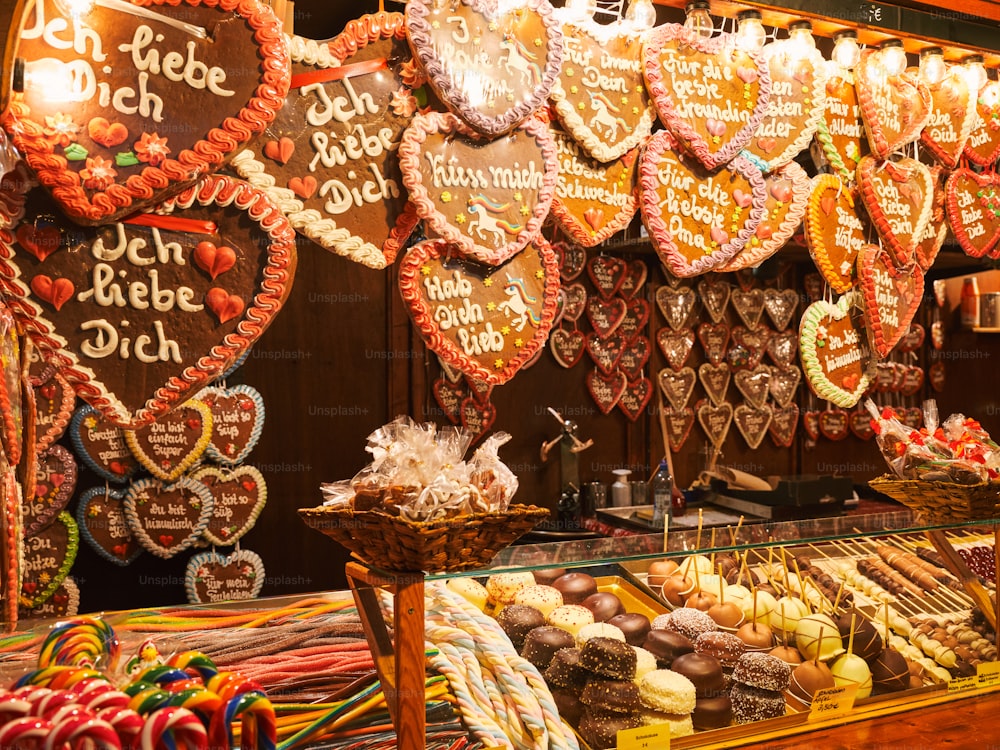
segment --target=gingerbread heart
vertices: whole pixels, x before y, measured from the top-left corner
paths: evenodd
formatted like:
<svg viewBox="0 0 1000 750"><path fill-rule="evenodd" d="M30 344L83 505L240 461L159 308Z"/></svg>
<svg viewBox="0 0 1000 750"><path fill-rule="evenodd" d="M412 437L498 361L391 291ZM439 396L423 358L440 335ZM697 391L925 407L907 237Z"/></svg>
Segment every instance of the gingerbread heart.
<svg viewBox="0 0 1000 750"><path fill-rule="evenodd" d="M116 565L124 566L129 564L141 554L142 548L129 529L125 519L124 506L125 491L94 487L81 494L77 505L76 518L82 538L93 548L98 555Z"/></svg>
<svg viewBox="0 0 1000 750"><path fill-rule="evenodd" d="M209 487L214 503L213 514L202 534L203 538L213 545L226 546L234 544L253 528L267 501L267 489L265 481L259 470L252 466L243 464L235 467L219 468L207 466L192 473L191 478Z"/></svg>
<svg viewBox="0 0 1000 750"><path fill-rule="evenodd" d="M924 284L923 272L916 264L904 269L897 268L887 252L875 245L868 245L862 251L859 261L859 276L865 316L873 348L880 358L885 358L908 331L912 320L922 300Z"/></svg>
<svg viewBox="0 0 1000 750"><path fill-rule="evenodd" d="M601 372L607 375L616 370L626 344L626 339L620 332L604 337L600 337L595 332L586 336L586 348L588 353Z"/></svg>
<svg viewBox="0 0 1000 750"><path fill-rule="evenodd" d="M777 330L784 331L789 325L799 303L799 294L793 289L783 289L769 288L764 290L764 308Z"/></svg>
<svg viewBox="0 0 1000 750"><path fill-rule="evenodd" d="M438 377L432 385L432 392L435 400L441 409L445 417L453 424L459 424L461 413L461 403L470 393L463 381L454 382L445 377ZM580 334L581 342L580 355L582 355L582 334Z"/></svg>
<svg viewBox="0 0 1000 750"><path fill-rule="evenodd" d="M581 331L566 331L562 329L552 330L549 340L549 347L557 363L564 368L571 368L580 361L586 345L586 337Z"/></svg>
<svg viewBox="0 0 1000 750"><path fill-rule="evenodd" d="M844 293L855 285L855 260L867 240L865 223L860 218L853 191L835 175L821 174L813 178L813 186L804 223L805 236L811 257L822 277L836 292Z"/></svg>
<svg viewBox="0 0 1000 750"><path fill-rule="evenodd" d="M626 375L618 370L606 375L596 368L588 372L586 378L587 388L596 404L603 414L609 414L615 407L628 385Z"/></svg>
<svg viewBox="0 0 1000 750"><path fill-rule="evenodd" d="M661 370L658 375L658 384L662 393L666 397L672 408L679 411L685 408L693 392L696 379L695 371L689 366L677 371L666 369Z"/></svg>
<svg viewBox="0 0 1000 750"><path fill-rule="evenodd" d="M188 602L192 604L205 604L256 599L262 590L265 579L265 571L262 558L255 552L245 549L239 549L228 555L222 555L214 551L204 552L193 555L186 565L185 588Z"/></svg>
<svg viewBox="0 0 1000 750"><path fill-rule="evenodd" d="M464 379L469 389L471 395L479 404L488 404L494 387L494 384L465 374Z"/></svg>
<svg viewBox="0 0 1000 750"><path fill-rule="evenodd" d="M556 256L560 271L560 276L563 281L568 283L578 278L583 271L587 261L586 250L582 247L564 242L555 242L551 245Z"/></svg>
<svg viewBox="0 0 1000 750"><path fill-rule="evenodd" d="M968 140L965 146L964 155L975 165L988 168L996 163L1000 155L1000 81L988 81L979 91L976 102L976 117Z"/></svg>
<svg viewBox="0 0 1000 750"><path fill-rule="evenodd" d="M212 409L205 403L197 399L190 399L166 414L150 425L135 431L125 431L125 440L131 452L143 467L156 477L168 483L179 479L205 452L212 437L214 425Z"/></svg>
<svg viewBox="0 0 1000 750"><path fill-rule="evenodd" d="M78 408L73 415L69 432L74 449L78 457L101 478L107 481L118 483L128 482L140 467L139 463L128 448L125 437L125 431L104 419L97 410L90 406L85 405Z"/></svg>
<svg viewBox="0 0 1000 750"><path fill-rule="evenodd" d="M855 295L843 295L835 304L822 300L812 303L804 312L800 322L799 338L800 354L807 382L818 396L844 408L854 406L869 387L871 365L867 339L863 329L850 313Z"/></svg>
<svg viewBox="0 0 1000 750"><path fill-rule="evenodd" d="M226 177L210 176L157 209L165 215L142 214L125 222L93 229L72 229L72 252L55 253L44 262L44 270L77 291L59 310L35 290L42 266L34 256L0 235L0 289L17 302L15 314L34 343L75 388L78 394L118 425L132 430L148 423L213 380L256 341L280 310L290 288L295 266L294 232L265 195L247 184ZM197 245L206 239L235 248L238 258L236 266L214 281L189 258ZM41 190L29 193L24 221L53 214L55 207ZM243 312L223 322L211 302L221 293L226 296L225 309L231 311L236 298Z"/></svg>
<svg viewBox="0 0 1000 750"><path fill-rule="evenodd" d="M771 94L771 81L767 63L761 54L745 50L726 33L706 38L697 31L678 24L664 24L654 28L644 47L644 77L660 118L676 139L708 169L729 163L750 141L765 115Z"/></svg>
<svg viewBox="0 0 1000 750"><path fill-rule="evenodd" d="M703 401L697 408L697 414L699 423L712 444L717 448L724 443L733 419L733 407L728 403L723 403L716 405Z"/></svg>
<svg viewBox="0 0 1000 750"><path fill-rule="evenodd" d="M556 10L556 17L561 23L564 45L562 68L550 95L550 100L563 125L590 157L602 162L611 162L638 146L650 134L655 118L655 109L643 81L641 57L642 39L627 22L620 20L605 24L577 16L568 10Z"/></svg>
<svg viewBox="0 0 1000 750"><path fill-rule="evenodd" d="M676 143L667 131L660 131L652 136L644 149L640 166L640 206L644 223L662 262L677 277L688 277L707 272L725 264L746 246L764 217L767 194L763 177L759 169L745 157L737 156L712 172L691 157L678 153Z"/></svg>
<svg viewBox="0 0 1000 750"><path fill-rule="evenodd" d="M80 593L78 585L71 576L67 576L47 601L31 609L19 608L19 617L25 620L29 619L58 618L72 617L78 615L80 602Z"/></svg>
<svg viewBox="0 0 1000 750"><path fill-rule="evenodd" d="M816 138L822 147L823 155L836 175L847 184L855 179L857 164L870 150L865 132L853 73L843 68L835 68L829 75L826 82L826 102L822 119L817 130Z"/></svg>
<svg viewBox="0 0 1000 750"><path fill-rule="evenodd" d="M667 328L662 328L657 333L657 343L671 369L678 370L684 366L693 348L695 341L695 333L690 328L680 332L674 332Z"/></svg>
<svg viewBox="0 0 1000 750"><path fill-rule="evenodd" d="M754 406L743 403L736 406L733 410L733 420L744 439L751 449L757 449L767 433L772 421L772 411L770 406L766 404Z"/></svg>
<svg viewBox="0 0 1000 750"><path fill-rule="evenodd" d="M818 419L818 426L820 434L830 440L835 441L843 440L850 434L849 429L849 417L847 412L842 409L827 409L820 413Z"/></svg>
<svg viewBox="0 0 1000 750"><path fill-rule="evenodd" d="M765 302L763 289L756 288L745 291L741 289L734 290L731 297L733 306L746 327L750 329L757 329L764 311Z"/></svg>
<svg viewBox="0 0 1000 750"><path fill-rule="evenodd" d="M200 391L195 398L208 406L212 414L212 433L205 453L209 459L220 464L233 465L242 463L259 441L265 421L265 408L261 394L252 386L242 384L230 387L211 386Z"/></svg>
<svg viewBox="0 0 1000 750"><path fill-rule="evenodd" d="M897 266L905 266L913 260L916 246L925 233L927 224L931 219L934 196L934 184L928 167L917 160L904 157L897 157L890 161L878 162L871 156L863 158L858 167L858 181L861 197L868 214L884 244L891 252Z"/></svg>
<svg viewBox="0 0 1000 750"><path fill-rule="evenodd" d="M946 369L943 361L937 361L932 363L928 369L927 375L928 381L932 388L936 393L940 393L944 391L946 383Z"/></svg>
<svg viewBox="0 0 1000 750"><path fill-rule="evenodd" d="M919 407L903 407L898 410L900 421L905 425L913 430L919 430L923 425L923 410Z"/></svg>
<svg viewBox="0 0 1000 750"><path fill-rule="evenodd" d="M626 273L618 290L619 294L629 300L634 298L645 284L647 278L648 270L645 262L639 259L628 262Z"/></svg>
<svg viewBox="0 0 1000 750"><path fill-rule="evenodd" d="M930 117L920 136L921 145L927 149L941 165L948 169L953 169L958 166L976 119L976 91L971 91L963 67L956 65L947 66L944 76L938 81L927 83L931 98L931 112Z"/></svg>
<svg viewBox="0 0 1000 750"><path fill-rule="evenodd" d="M862 50L861 59L854 70L858 97L867 136L872 155L880 161L888 158L891 154L904 146L918 140L931 115L931 95L925 80L907 70L890 76L883 62L885 50L877 49Z"/></svg>
<svg viewBox="0 0 1000 750"><path fill-rule="evenodd" d="M697 298L693 289L687 286L672 287L668 286L660 286L655 293L655 300L658 307L665 320L672 330L677 331L683 329L693 309Z"/></svg>
<svg viewBox="0 0 1000 750"><path fill-rule="evenodd" d="M124 513L130 531L141 546L150 553L161 558L169 558L190 547L199 539L213 516L214 510L214 499L208 487L188 476L182 476L176 481L168 485L155 478L144 478L132 483L125 494Z"/></svg>
<svg viewBox="0 0 1000 750"><path fill-rule="evenodd" d="M623 412L630 422L636 422L641 417L653 394L653 387L649 378L641 377L633 380L629 380L616 405Z"/></svg>
<svg viewBox="0 0 1000 750"><path fill-rule="evenodd" d="M898 344L898 350L902 352L910 352L917 351L924 343L926 336L926 329L919 323L912 323Z"/></svg>
<svg viewBox="0 0 1000 750"><path fill-rule="evenodd" d="M778 369L789 369L793 367L798 354L798 337L794 329L775 333L769 336L766 345L767 353Z"/></svg>
<svg viewBox="0 0 1000 750"><path fill-rule="evenodd" d="M268 126L262 148L249 148L236 156L231 165L242 177L268 194L287 216L293 228L318 245L371 268L380 269L392 263L416 224L417 216L403 189L397 154L402 133L418 106L407 71L414 65L407 42L403 14L381 12L351 20L339 36L323 43L291 35L291 89L274 122Z"/></svg>
<svg viewBox="0 0 1000 750"><path fill-rule="evenodd" d="M726 308L731 296L731 285L716 277L707 277L698 282L698 293L704 307L712 322L718 323L724 318Z"/></svg>
<svg viewBox="0 0 1000 750"><path fill-rule="evenodd" d="M593 257L587 263L587 272L599 295L603 299L610 299L616 294L622 285L628 272L628 264L619 257L601 254Z"/></svg>
<svg viewBox="0 0 1000 750"><path fill-rule="evenodd" d="M483 402L473 396L470 396L463 400L461 407L460 425L470 433L477 440L485 435L492 426L496 418L496 407L489 401Z"/></svg>
<svg viewBox="0 0 1000 750"><path fill-rule="evenodd" d="M731 333L733 345L726 354L727 360L733 369L746 368L752 369L757 367L763 359L764 354L768 349L768 345L772 335L771 331L765 327L761 326L756 329L748 329L742 326L734 326Z"/></svg>
<svg viewBox="0 0 1000 750"><path fill-rule="evenodd" d="M406 4L406 28L410 44L437 95L448 108L480 133L492 138L508 132L544 104L555 84L563 60L563 35L550 4L544 0L526 0L515 5L505 5L487 0L417 0Z"/></svg>
<svg viewBox="0 0 1000 750"><path fill-rule="evenodd" d="M699 380L713 405L719 406L725 402L732 373L727 363L715 364L707 362L700 365L698 371Z"/></svg>
<svg viewBox="0 0 1000 750"><path fill-rule="evenodd" d="M643 336L637 336L629 341L623 349L618 362L619 369L625 373L630 383L636 380L640 377L643 368L650 357L651 349L649 339Z"/></svg>
<svg viewBox="0 0 1000 750"><path fill-rule="evenodd" d="M816 410L808 410L802 412L802 420L803 428L810 440L815 442L819 437L819 418L820 412Z"/></svg>
<svg viewBox="0 0 1000 750"><path fill-rule="evenodd" d="M752 369L746 369L736 372L734 379L737 388L744 397L749 405L757 409L761 409L765 406L770 390L770 383L772 375L772 369L766 365L759 365Z"/></svg>
<svg viewBox="0 0 1000 750"><path fill-rule="evenodd" d="M674 453L679 452L690 435L695 419L695 414L693 409L689 407L680 410L676 410L671 407L662 409L665 418L668 444Z"/></svg>
<svg viewBox="0 0 1000 750"><path fill-rule="evenodd" d="M76 523L70 514L64 510L58 514L53 522L33 535L24 539L21 587L19 605L26 608L36 608L48 601L66 578L76 558L79 544L79 531Z"/></svg>
<svg viewBox="0 0 1000 750"><path fill-rule="evenodd" d="M771 420L768 426L768 432L775 446L782 448L788 448L793 445L798 423L800 411L798 406L794 403L779 407L771 406Z"/></svg>
<svg viewBox="0 0 1000 750"><path fill-rule="evenodd" d="M552 213L562 230L578 244L585 247L594 247L628 227L638 207L636 194L637 182L637 150L633 150L612 161L602 162L586 155L579 144L558 128L550 126L557 148L559 170L555 194L552 204Z"/></svg>
<svg viewBox="0 0 1000 750"><path fill-rule="evenodd" d="M900 392L905 396L913 396L920 392L923 386L925 378L924 370L918 366L912 365L904 368L903 381L901 385Z"/></svg>
<svg viewBox="0 0 1000 750"><path fill-rule="evenodd" d="M936 165L930 168L933 187L933 193L931 217L927 224L923 235L919 238L914 250L914 257L921 269L926 272L931 268L947 236L949 227L945 219L946 193L946 185L950 172Z"/></svg>
<svg viewBox="0 0 1000 750"><path fill-rule="evenodd" d="M801 379L801 370L797 367L793 366L786 369L772 369L769 384L769 394L780 408L785 408L792 402L796 395Z"/></svg>
<svg viewBox="0 0 1000 750"><path fill-rule="evenodd" d="M649 320L650 312L650 308L649 304L645 299L639 298L631 298L626 301L626 313L618 330L624 335L627 340L631 340L644 331Z"/></svg>
<svg viewBox="0 0 1000 750"><path fill-rule="evenodd" d="M565 298L563 304L563 317L572 322L576 322L582 316L586 309L588 297L586 289L581 283L575 283L560 288L560 293L564 294Z"/></svg>
<svg viewBox="0 0 1000 750"><path fill-rule="evenodd" d="M156 34L146 18L98 5L86 17L89 53L78 39L78 52L67 57L65 42L45 29L77 27L81 22L64 6L38 4L29 9L18 52L28 70L55 66L55 73L70 79L59 91L51 85L29 86L12 104L5 127L42 184L51 191L65 213L79 223L92 224L112 222L163 201L225 163L273 120L289 89L289 58L280 23L270 9L258 4L240 6L208 0L192 0L181 7L159 0L150 0L155 14L176 22L154 24ZM180 21L202 28L203 35L192 35Z"/></svg>
<svg viewBox="0 0 1000 750"><path fill-rule="evenodd" d="M1000 176L993 172L979 174L968 168L961 168L952 172L947 180L945 205L948 222L959 244L967 255L976 259L992 253L1000 240Z"/></svg>
<svg viewBox="0 0 1000 750"><path fill-rule="evenodd" d="M35 395L35 451L40 454L54 444L65 432L72 416L75 403L75 391L65 378L54 372L50 379L34 387Z"/></svg>
<svg viewBox="0 0 1000 750"><path fill-rule="evenodd" d="M31 497L23 496L21 504L25 537L32 537L50 525L58 514L65 509L74 494L77 478L77 465L71 452L61 445L54 445L37 455L34 491Z"/></svg>
<svg viewBox="0 0 1000 750"><path fill-rule="evenodd" d="M491 269L455 256L453 248L446 240L430 240L411 247L400 263L399 285L413 321L430 348L452 367L492 385L505 384L544 345L554 322L559 285L559 273L554 254L546 241L540 239L503 266Z"/></svg>
<svg viewBox="0 0 1000 750"><path fill-rule="evenodd" d="M850 432L860 439L865 440L869 440L873 438L875 434L871 416L867 411L859 406L849 414L848 421L848 425Z"/></svg>
<svg viewBox="0 0 1000 750"><path fill-rule="evenodd" d="M628 312L627 303L622 298L606 299L594 297L587 300L586 309L588 319L596 335L601 338L605 338L616 332L622 324Z"/></svg>
<svg viewBox="0 0 1000 750"><path fill-rule="evenodd" d="M707 360L714 365L721 362L725 356L730 335L730 327L724 323L715 324L706 322L699 325L697 331L698 338L703 348Z"/></svg>

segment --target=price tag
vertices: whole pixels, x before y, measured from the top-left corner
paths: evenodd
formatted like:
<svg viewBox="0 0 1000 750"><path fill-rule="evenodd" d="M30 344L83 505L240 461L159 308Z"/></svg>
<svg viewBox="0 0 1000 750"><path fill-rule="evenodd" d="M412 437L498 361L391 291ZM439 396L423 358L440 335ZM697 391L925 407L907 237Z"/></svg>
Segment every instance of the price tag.
<svg viewBox="0 0 1000 750"><path fill-rule="evenodd" d="M962 677L953 679L948 682L948 692L952 693L975 689L979 686L977 676L973 675L973 676Z"/></svg>
<svg viewBox="0 0 1000 750"><path fill-rule="evenodd" d="M816 722L828 719L840 717L848 714L852 711L858 687L857 683L818 690L814 697L808 718L808 722Z"/></svg>
<svg viewBox="0 0 1000 750"><path fill-rule="evenodd" d="M617 731L617 750L668 750L670 742L670 724L660 724L649 726Z"/></svg>
<svg viewBox="0 0 1000 750"><path fill-rule="evenodd" d="M977 687L991 687L1000 685L1000 661L996 662L982 662L977 665Z"/></svg>

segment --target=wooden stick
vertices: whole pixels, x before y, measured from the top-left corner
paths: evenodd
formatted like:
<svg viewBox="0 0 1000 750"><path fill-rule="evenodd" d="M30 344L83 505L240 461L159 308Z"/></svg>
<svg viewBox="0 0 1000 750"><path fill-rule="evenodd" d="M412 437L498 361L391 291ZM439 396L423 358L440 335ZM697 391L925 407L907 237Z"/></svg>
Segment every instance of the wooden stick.
<svg viewBox="0 0 1000 750"><path fill-rule="evenodd" d="M962 583L966 591L976 604L983 612L988 621L995 631L997 627L997 612L992 598L945 536L941 531L926 531L925 533L942 557L947 567Z"/></svg>

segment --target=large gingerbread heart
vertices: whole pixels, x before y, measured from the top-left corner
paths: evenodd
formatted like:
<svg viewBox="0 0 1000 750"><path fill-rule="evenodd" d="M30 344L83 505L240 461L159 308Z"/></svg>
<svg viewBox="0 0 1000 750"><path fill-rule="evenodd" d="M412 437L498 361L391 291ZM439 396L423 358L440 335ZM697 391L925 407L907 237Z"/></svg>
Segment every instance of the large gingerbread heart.
<svg viewBox="0 0 1000 750"><path fill-rule="evenodd" d="M54 522L23 541L23 575L19 602L20 606L27 608L36 608L48 600L65 580L76 558L79 544L79 531L76 523L68 511L62 511L57 516Z"/></svg>
<svg viewBox="0 0 1000 750"><path fill-rule="evenodd" d="M855 192L835 175L821 174L814 177L804 224L805 236L810 254L816 267L825 281L836 291L842 293L852 288L856 282L855 271L855 261L861 249L867 241L865 223L859 215Z"/></svg>
<svg viewBox="0 0 1000 750"><path fill-rule="evenodd" d="M261 394L252 386L242 384L230 387L211 386L199 392L195 398L209 406L212 414L212 433L205 453L215 463L230 465L240 464L255 447L261 436L265 419L265 408Z"/></svg>
<svg viewBox="0 0 1000 750"><path fill-rule="evenodd" d="M885 358L910 329L910 325L923 297L924 281L923 271L915 263L908 267L898 268L887 251L874 245L866 245L858 259L860 288L863 295L863 305L872 347L880 358Z"/></svg>
<svg viewBox="0 0 1000 750"><path fill-rule="evenodd" d="M116 565L126 566L136 559L142 552L142 548L131 532L126 522L124 508L125 490L110 490L103 487L94 487L81 494L78 501L76 516L82 538L103 558Z"/></svg>
<svg viewBox="0 0 1000 750"><path fill-rule="evenodd" d="M863 51L855 72L857 92L871 153L877 160L883 160L900 148L918 139L931 114L931 95L926 83L922 78L907 71L889 76L882 61L886 50L868 49Z"/></svg>
<svg viewBox="0 0 1000 750"><path fill-rule="evenodd" d="M867 338L861 325L850 313L855 297L852 293L841 296L835 304L822 300L812 303L804 312L800 322L799 336L801 360L807 381L814 392L820 397L845 408L855 405L870 385L871 364Z"/></svg>
<svg viewBox="0 0 1000 750"><path fill-rule="evenodd" d="M976 117L968 140L963 153L974 164L984 167L989 167L995 164L1000 156L1000 81L989 81L979 91L976 102Z"/></svg>
<svg viewBox="0 0 1000 750"><path fill-rule="evenodd" d="M886 248L890 250L896 264L903 267L913 260L916 246L925 233L927 224L931 219L934 195L934 184L928 167L917 160L906 157L896 157L892 160L877 162L874 157L869 156L862 159L858 167L858 184L861 197L868 214Z"/></svg>
<svg viewBox="0 0 1000 750"><path fill-rule="evenodd" d="M232 545L253 528L266 503L267 497L266 482L258 469L248 464L230 468L203 467L192 474L192 478L205 484L211 492L214 499L214 509L212 517L202 535L209 543L221 546Z"/></svg>
<svg viewBox="0 0 1000 750"><path fill-rule="evenodd" d="M940 81L928 83L931 100L931 116L921 133L920 142L941 165L948 169L957 168L976 120L976 92L971 91L963 68L959 65L950 65Z"/></svg>
<svg viewBox="0 0 1000 750"><path fill-rule="evenodd" d="M493 137L509 132L543 104L555 84L563 59L563 34L547 0L525 0L516 4L500 3L495 0L415 0L406 4L406 26L409 42L436 93L449 109L482 134Z"/></svg>
<svg viewBox="0 0 1000 750"><path fill-rule="evenodd" d="M149 423L214 379L255 342L278 313L291 286L296 259L293 229L261 191L227 177L209 176L159 208L165 215L141 214L122 223L84 230L60 221L61 247L43 261L0 230L0 289L14 304L15 313L27 334L83 398L119 426L134 429ZM29 193L24 224L51 220L57 209L40 190ZM229 266L223 270L218 263L224 258Z"/></svg>
<svg viewBox="0 0 1000 750"><path fill-rule="evenodd" d="M746 51L726 33L708 38L679 24L664 24L654 28L647 41L644 51L644 77L660 118L681 145L709 169L729 163L749 142L765 114L771 92L771 82L767 63L761 54Z"/></svg>
<svg viewBox="0 0 1000 750"><path fill-rule="evenodd" d="M764 165L764 171L770 172L792 161L810 142L819 125L825 109L827 65L819 49L804 47L799 41L790 38L772 41L763 47L762 53L767 63L771 82L770 98L765 115L745 148Z"/></svg>
<svg viewBox="0 0 1000 750"><path fill-rule="evenodd" d="M75 392L70 384L59 373L53 373L51 377L41 384L33 386L35 393L35 450L38 454L44 451L63 435L69 424L75 403Z"/></svg>
<svg viewBox="0 0 1000 750"><path fill-rule="evenodd" d="M549 212L558 176L558 165L556 144L546 125L534 117L502 137L490 140L475 132L453 114L428 113L417 115L404 133L398 151L403 180L418 213L431 229L466 254L491 265L498 265L518 253L537 237L542 224Z"/></svg>
<svg viewBox="0 0 1000 750"><path fill-rule="evenodd" d="M72 498L77 478L77 465L71 452L61 445L54 445L37 456L36 473L33 496L23 498L21 503L24 523L24 537L31 537L49 526L58 514L64 510Z"/></svg>
<svg viewBox="0 0 1000 750"><path fill-rule="evenodd" d="M267 128L263 137L233 159L232 166L242 177L263 190L279 206L297 231L325 248L377 270L392 262L417 222L403 186L396 152L402 133L418 107L411 85L418 83L405 74L414 65L406 39L402 13L376 13L350 21L342 33L328 42L318 42L297 36L290 37L292 88L275 120Z"/></svg>
<svg viewBox="0 0 1000 750"><path fill-rule="evenodd" d="M559 168L558 180L551 210L562 229L580 246L593 247L628 227L637 209L637 149L628 152L621 157L605 163L586 156L577 143L555 127L550 129L557 145Z"/></svg>
<svg viewBox="0 0 1000 750"><path fill-rule="evenodd" d="M951 173L947 180L945 206L948 222L959 244L967 255L977 258L992 253L1000 238L1000 176L993 172L977 173L967 168L961 168Z"/></svg>
<svg viewBox="0 0 1000 750"><path fill-rule="evenodd" d="M619 20L605 25L579 17L567 10L556 10L556 17L562 24L564 47L562 68L549 97L564 126L588 156L602 162L614 161L639 145L650 134L655 118L655 109L644 83L642 73L642 39L630 24Z"/></svg>
<svg viewBox="0 0 1000 750"><path fill-rule="evenodd" d="M443 240L430 240L412 247L401 261L399 273L400 289L414 323L431 349L450 366L492 385L505 384L544 345L554 322L559 285L559 271L554 254L546 241L539 239L505 264L496 268L486 267L455 255L453 246Z"/></svg>
<svg viewBox="0 0 1000 750"><path fill-rule="evenodd" d="M211 439L213 431L213 413L210 407L197 399L190 399L149 425L134 431L125 431L125 440L130 450L142 466L156 477L170 483L181 477L204 453Z"/></svg>
<svg viewBox="0 0 1000 750"><path fill-rule="evenodd" d="M70 429L70 437L77 456L102 479L116 483L125 483L140 469L139 464L129 449L125 439L124 430L102 418L99 412L88 404L80 407L74 412Z"/></svg>
<svg viewBox="0 0 1000 750"><path fill-rule="evenodd" d="M749 242L765 215L766 187L759 169L743 156L736 156L723 167L710 172L692 158L676 151L676 143L667 131L660 131L651 137L643 153L640 168L640 205L642 216L660 258L671 273L679 277L694 276L714 269L728 262Z"/></svg>
<svg viewBox="0 0 1000 750"><path fill-rule="evenodd" d="M839 68L829 74L826 84L826 103L823 116L815 137L822 147L823 155L836 175L846 183L852 182L856 175L857 164L863 156L870 152L857 95L854 74L847 70Z"/></svg>
<svg viewBox="0 0 1000 750"><path fill-rule="evenodd" d="M26 62L26 79L48 75L47 82L28 86L14 100L5 127L42 184L51 191L65 213L80 223L94 224L115 221L172 196L225 163L275 117L289 89L289 58L280 23L268 6L256 3L240 4L232 0L187 0L182 5L164 0L144 0L155 14L202 29L201 37L176 24L150 22L148 18L95 4L82 20L63 13L59 4L39 2L29 8L17 53ZM73 42L51 31L55 29L78 29Z"/></svg>
<svg viewBox="0 0 1000 750"><path fill-rule="evenodd" d="M214 513L214 499L208 487L188 476L182 476L176 482L166 484L155 478L145 478L132 483L127 491L124 503L124 513L130 531L141 546L153 555L162 558L169 558L190 547L200 538Z"/></svg>
<svg viewBox="0 0 1000 750"><path fill-rule="evenodd" d="M263 562L259 555L251 550L240 549L227 556L212 551L195 554L186 565L185 589L190 604L202 604L255 599L259 595L264 583L265 573Z"/></svg>

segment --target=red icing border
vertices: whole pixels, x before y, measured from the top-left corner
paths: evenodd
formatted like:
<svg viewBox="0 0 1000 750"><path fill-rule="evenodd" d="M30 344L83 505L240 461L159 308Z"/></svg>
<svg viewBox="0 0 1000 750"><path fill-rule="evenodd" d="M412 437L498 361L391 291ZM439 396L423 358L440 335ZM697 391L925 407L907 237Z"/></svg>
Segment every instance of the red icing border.
<svg viewBox="0 0 1000 750"><path fill-rule="evenodd" d="M896 77L902 83L912 86L923 107L923 114L907 109L910 116L910 127L890 141L883 128L877 105L867 84L870 79L882 81L888 76L880 66L869 73L868 67L878 65L878 61L874 59L880 50L868 49L862 52L861 58L855 69L855 86L864 124L872 154L877 159L885 159L896 150L919 139L922 131L931 114L931 95L926 83L919 78L905 71ZM913 107L915 103L909 100L908 107Z"/></svg>
<svg viewBox="0 0 1000 750"><path fill-rule="evenodd" d="M863 296L863 308L873 350L882 358L887 357L894 347L908 332L913 318L923 299L924 281L923 271L915 263L905 268L897 268L888 252L877 245L868 245L862 249L859 258L859 287ZM889 274L894 280L904 277L913 279L914 294L909 306L901 315L897 331L891 336L887 338L883 329L880 310L877 299L873 270L876 259L883 254L889 255L890 262L884 264Z"/></svg>
<svg viewBox="0 0 1000 750"><path fill-rule="evenodd" d="M915 249L925 231L932 212L934 197L934 185L929 169L922 163L910 158L901 158L894 161L878 162L873 156L865 156L860 160L857 170L857 180L863 205L884 244L891 252L895 265L904 266L913 261ZM873 182L877 172L885 169L889 174L889 178L894 182L898 182L900 177L906 183L916 172L923 177L923 186L924 198L923 205L910 204L920 213L914 221L910 244L905 246L901 242L883 208L884 198L877 194Z"/></svg>
<svg viewBox="0 0 1000 750"><path fill-rule="evenodd" d="M290 73L289 53L281 23L269 8L255 0L134 0L134 4L141 6L188 4L193 7L203 6L242 16L253 30L260 49L260 81L254 97L233 116L226 117L220 126L211 128L203 138L157 167L148 166L139 174L88 197L77 174L67 169L67 159L54 153L52 144L43 134L41 125L30 120L30 110L19 96L14 99L4 124L29 165L70 217L84 224L106 223L171 195L171 188L180 183L189 184L200 175L219 168L256 134L263 132L283 105L289 89Z"/></svg>
<svg viewBox="0 0 1000 750"><path fill-rule="evenodd" d="M988 81L979 92L976 109L978 117L974 119L969 138L964 147L963 152L964 157L977 166L989 168L1000 158L1000 137L995 136L994 147L990 154L986 157L982 156L980 151L970 145L969 141L982 129L992 129L991 123L986 120L983 116L985 108L991 115L1000 108L1000 81ZM986 108L985 98L988 94L995 100L991 107ZM984 103L981 109L979 103L981 99Z"/></svg>
<svg viewBox="0 0 1000 750"><path fill-rule="evenodd" d="M991 185L1000 191L1000 176L993 172L979 174L968 168L960 168L949 175L946 185L945 209L949 225L959 244L967 255L974 258L980 258L993 252L1000 238L1000 219L995 224L995 230L993 236L984 244L980 247L974 246L967 232L961 216L961 209L958 205L956 191L958 179L972 179L980 188Z"/></svg>

